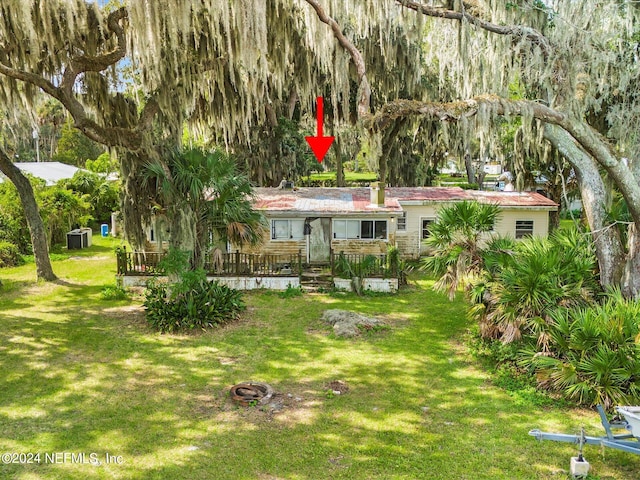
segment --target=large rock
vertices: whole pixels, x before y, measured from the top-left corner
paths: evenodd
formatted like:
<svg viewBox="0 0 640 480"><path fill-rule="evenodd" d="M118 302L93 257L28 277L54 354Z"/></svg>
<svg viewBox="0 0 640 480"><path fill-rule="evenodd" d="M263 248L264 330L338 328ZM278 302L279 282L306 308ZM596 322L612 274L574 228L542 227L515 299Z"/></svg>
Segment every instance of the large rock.
<svg viewBox="0 0 640 480"><path fill-rule="evenodd" d="M324 311L322 318L326 323L333 326L334 332L336 336L345 337L353 337L360 334L359 326L366 327L371 327L385 325L383 321L372 317L368 317L358 313L344 310L333 309Z"/></svg>

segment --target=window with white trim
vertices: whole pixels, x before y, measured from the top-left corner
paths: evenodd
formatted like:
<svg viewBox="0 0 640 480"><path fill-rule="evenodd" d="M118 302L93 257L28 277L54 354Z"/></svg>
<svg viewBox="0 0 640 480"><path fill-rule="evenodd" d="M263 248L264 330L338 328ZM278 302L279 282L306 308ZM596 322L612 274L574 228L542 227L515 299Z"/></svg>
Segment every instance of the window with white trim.
<svg viewBox="0 0 640 480"><path fill-rule="evenodd" d="M407 219L407 211L403 212L402 217L397 218L397 231L406 231Z"/></svg>
<svg viewBox="0 0 640 480"><path fill-rule="evenodd" d="M387 220L333 220L333 239L379 239L386 240L388 229Z"/></svg>
<svg viewBox="0 0 640 480"><path fill-rule="evenodd" d="M304 220L300 219L273 219L271 225L271 240L299 240L304 238Z"/></svg>
<svg viewBox="0 0 640 480"><path fill-rule="evenodd" d="M534 222L531 220L517 220L516 225L515 238L518 239L524 238L533 235L534 227Z"/></svg>

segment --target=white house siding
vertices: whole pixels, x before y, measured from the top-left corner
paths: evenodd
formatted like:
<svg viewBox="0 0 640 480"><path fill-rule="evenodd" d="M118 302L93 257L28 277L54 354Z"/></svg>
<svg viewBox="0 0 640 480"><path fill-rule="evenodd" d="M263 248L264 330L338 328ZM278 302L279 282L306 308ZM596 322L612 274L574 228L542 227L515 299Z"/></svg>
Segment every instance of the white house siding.
<svg viewBox="0 0 640 480"><path fill-rule="evenodd" d="M395 240L402 257L407 258L416 258L426 253L425 249L422 243L422 219L436 219L438 210L446 205L450 205L450 203L440 202L421 202L421 205L408 204L401 202L403 209L406 213L406 231L397 231Z"/></svg>
<svg viewBox="0 0 640 480"><path fill-rule="evenodd" d="M448 204L432 202L424 205L409 205L403 204L403 209L407 212L406 221L406 231L396 231L395 243L404 258L414 258L428 253L422 242L422 219L437 219L439 209ZM516 230L516 221L533 221L533 236L544 237L548 235L549 223L549 209L543 209L516 207L502 207L502 208L494 229L495 234L515 238Z"/></svg>
<svg viewBox="0 0 640 480"><path fill-rule="evenodd" d="M500 235L515 238L516 230L516 221L533 221L533 236L546 237L549 231L549 210L530 209L524 208L503 207L501 214L498 219L495 226L495 232Z"/></svg>

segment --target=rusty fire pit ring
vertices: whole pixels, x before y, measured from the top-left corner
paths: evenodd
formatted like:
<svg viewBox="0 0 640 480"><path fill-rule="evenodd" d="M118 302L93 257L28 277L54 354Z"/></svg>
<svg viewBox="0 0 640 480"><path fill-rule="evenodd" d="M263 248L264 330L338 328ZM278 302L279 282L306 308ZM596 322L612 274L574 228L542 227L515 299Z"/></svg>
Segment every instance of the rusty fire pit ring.
<svg viewBox="0 0 640 480"><path fill-rule="evenodd" d="M230 390L230 394L233 401L242 405L247 406L259 404L265 404L270 400L274 393L274 392L271 386L265 383L257 382L244 382L233 386Z"/></svg>

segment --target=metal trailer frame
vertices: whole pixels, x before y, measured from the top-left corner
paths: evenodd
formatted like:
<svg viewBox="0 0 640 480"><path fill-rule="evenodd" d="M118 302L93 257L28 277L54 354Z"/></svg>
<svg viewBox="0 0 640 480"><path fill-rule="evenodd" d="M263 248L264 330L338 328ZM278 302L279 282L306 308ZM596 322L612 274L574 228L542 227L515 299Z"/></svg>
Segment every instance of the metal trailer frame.
<svg viewBox="0 0 640 480"><path fill-rule="evenodd" d="M626 429L629 425L625 422L609 422L606 416L604 409L601 405L596 405L606 436L598 437L588 436L584 435L584 429L580 435L560 434L543 432L538 429L529 430L529 435L534 437L540 441L545 440L572 443L580 445L587 444L598 445L640 455L640 443L639 439L631 434L613 434L612 428L621 429Z"/></svg>

